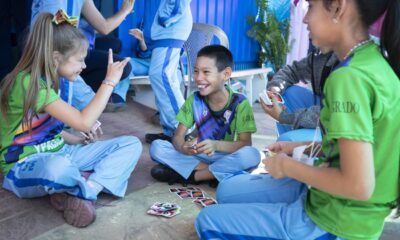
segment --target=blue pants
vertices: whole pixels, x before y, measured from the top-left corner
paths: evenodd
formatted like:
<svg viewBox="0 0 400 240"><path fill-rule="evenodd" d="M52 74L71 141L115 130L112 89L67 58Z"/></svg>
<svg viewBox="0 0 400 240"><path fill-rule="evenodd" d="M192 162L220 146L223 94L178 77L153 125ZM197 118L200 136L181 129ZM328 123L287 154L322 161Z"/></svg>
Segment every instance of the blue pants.
<svg viewBox="0 0 400 240"><path fill-rule="evenodd" d="M85 179L80 175L80 171L93 171L89 179L102 185L105 191L119 197L123 197L126 191L127 185L127 181L131 174L140 156L142 149L141 141L135 137L128 136L124 136L108 140L100 141L86 145L65 145L60 151L53 153L41 153L30 155L26 159L15 164L14 166L4 178L3 187L11 191L21 198L31 198L38 197L59 192L64 192L85 199L95 200L97 198L96 194L88 185Z"/></svg>
<svg viewBox="0 0 400 240"><path fill-rule="evenodd" d="M210 157L205 154L191 155L186 155L178 152L170 142L161 140L154 140L150 147L150 155L153 160L159 163L169 166L186 179L187 179L199 163L202 162L209 165L209 170L215 177L219 181L245 170L249 170L256 167L259 164L261 156L258 150L249 146L245 146L233 153L227 154L229 153L216 152Z"/></svg>
<svg viewBox="0 0 400 240"><path fill-rule="evenodd" d="M153 49L152 54L149 72L149 75L151 86L155 96L155 101L157 108L160 113L160 123L165 135L172 136L174 133L178 123L175 117L184 102L183 95L181 91L181 84L180 79L178 76L178 67L181 48L163 47L158 47Z"/></svg>
<svg viewBox="0 0 400 240"><path fill-rule="evenodd" d="M297 86L292 86L287 88L285 92L282 96L285 102L286 110L287 112L292 113L301 108L308 108L320 103L320 97L316 96L309 90L303 87ZM277 123L277 128L279 135L277 141L312 141L314 137L316 129L293 129L291 126ZM317 141L321 141L321 134L319 134L317 140Z"/></svg>
<svg viewBox="0 0 400 240"><path fill-rule="evenodd" d="M267 240L286 239L338 239L333 235L328 233L314 224L304 211L304 203L308 189L306 185L290 178L285 178L278 180L272 179L271 175L265 174L258 175L242 174L225 180L220 183L217 190L217 200L219 204L209 206L203 209L197 218L195 224L196 231L201 239L263 239Z"/></svg>

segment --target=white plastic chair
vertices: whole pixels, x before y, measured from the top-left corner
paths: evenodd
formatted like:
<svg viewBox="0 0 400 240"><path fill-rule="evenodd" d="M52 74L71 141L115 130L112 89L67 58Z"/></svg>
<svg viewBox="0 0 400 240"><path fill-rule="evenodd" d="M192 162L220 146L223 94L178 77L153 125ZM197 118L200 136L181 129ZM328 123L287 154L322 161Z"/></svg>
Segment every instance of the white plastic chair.
<svg viewBox="0 0 400 240"><path fill-rule="evenodd" d="M184 45L184 49L186 53L187 57L187 67L188 79L186 85L185 94L185 98L190 95L193 91L194 86L194 80L193 76L194 70L194 66L196 61L197 55L200 49L213 43L214 38L218 40L220 45L222 45L229 49L229 42L227 37L224 31L218 27L213 25L198 23L194 23L192 29L192 30L187 40Z"/></svg>

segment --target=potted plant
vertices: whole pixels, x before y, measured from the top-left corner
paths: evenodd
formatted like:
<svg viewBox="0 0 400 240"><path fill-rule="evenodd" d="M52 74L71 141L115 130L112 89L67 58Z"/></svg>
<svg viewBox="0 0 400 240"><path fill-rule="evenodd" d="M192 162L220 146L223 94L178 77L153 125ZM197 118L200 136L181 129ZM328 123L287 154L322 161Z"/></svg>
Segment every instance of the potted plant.
<svg viewBox="0 0 400 240"><path fill-rule="evenodd" d="M274 70L276 71L286 64L286 55L289 50L288 38L289 32L289 20L287 19L281 22L278 21L274 12L269 9L268 4L268 0L255 0L258 8L258 12L256 16L247 16L247 21L251 28L247 31L247 35L257 41L260 46L260 50L258 58L258 62L260 66L267 62L271 63Z"/></svg>

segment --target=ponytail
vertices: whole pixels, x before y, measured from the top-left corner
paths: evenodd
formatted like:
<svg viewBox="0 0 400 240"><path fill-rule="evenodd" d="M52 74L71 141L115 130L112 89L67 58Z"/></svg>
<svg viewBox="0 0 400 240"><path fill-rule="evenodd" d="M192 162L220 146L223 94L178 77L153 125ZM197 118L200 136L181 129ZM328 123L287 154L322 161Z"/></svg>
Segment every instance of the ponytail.
<svg viewBox="0 0 400 240"><path fill-rule="evenodd" d="M393 69L400 79L400 0L389 0L385 19L384 20L381 31L381 40L380 38L382 52Z"/></svg>

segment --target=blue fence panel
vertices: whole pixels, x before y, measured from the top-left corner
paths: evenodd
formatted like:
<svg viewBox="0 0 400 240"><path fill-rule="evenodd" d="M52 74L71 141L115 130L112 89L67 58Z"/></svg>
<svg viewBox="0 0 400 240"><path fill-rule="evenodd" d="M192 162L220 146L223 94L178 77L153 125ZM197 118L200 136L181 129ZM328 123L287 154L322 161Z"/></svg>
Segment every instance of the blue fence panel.
<svg viewBox="0 0 400 240"><path fill-rule="evenodd" d="M246 16L254 16L257 12L255 0L192 0L191 7L194 23L205 23L219 26L227 34L232 52L235 60L235 70L252 68L256 67L256 60L259 47L257 43L246 35L247 30L251 27L246 23ZM129 36L128 31L130 28L139 27L143 20L144 26L144 34L149 36L152 22L161 0L136 0L134 13L128 16L124 22L119 26L118 37L123 41L123 54L132 56L136 48L137 42L133 37ZM274 9L281 9L277 12L280 18L284 18L288 16L290 11L289 7L284 8L281 6L288 6L288 0L282 1L271 1L270 6ZM116 0L118 9L122 5L122 0Z"/></svg>

